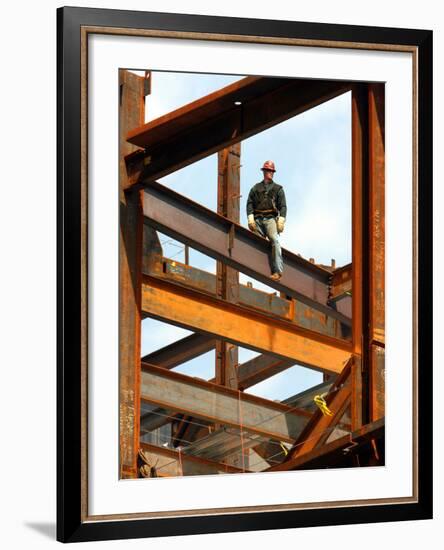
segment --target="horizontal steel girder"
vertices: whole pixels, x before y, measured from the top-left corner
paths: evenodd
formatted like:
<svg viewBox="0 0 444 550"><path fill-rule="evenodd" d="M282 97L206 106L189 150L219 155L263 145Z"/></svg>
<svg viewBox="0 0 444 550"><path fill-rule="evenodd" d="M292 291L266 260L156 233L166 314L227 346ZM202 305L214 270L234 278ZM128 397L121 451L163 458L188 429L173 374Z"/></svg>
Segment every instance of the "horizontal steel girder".
<svg viewBox="0 0 444 550"><path fill-rule="evenodd" d="M221 300L144 275L142 285L142 312L150 316L191 330L206 333L256 351L269 353L280 358L291 359L301 365L323 371L337 373L341 372L351 353L351 343L321 335L309 330L297 327L289 322L269 318L238 305L230 304Z"/></svg>
<svg viewBox="0 0 444 550"><path fill-rule="evenodd" d="M203 334L196 333L181 339L171 344L142 357L142 362L150 363L167 369L171 369L183 363L193 359L211 350L215 349L216 340Z"/></svg>
<svg viewBox="0 0 444 550"><path fill-rule="evenodd" d="M147 274L167 279L210 294L216 296L216 290L217 276L210 272L163 257L162 269L145 271ZM263 312L284 318L291 319L291 302L274 294L257 289L243 284L239 284L239 295L236 302Z"/></svg>
<svg viewBox="0 0 444 550"><path fill-rule="evenodd" d="M252 136L288 119L350 90L352 84L348 82L263 77L259 78L248 78L242 80L131 131L127 137L128 141L146 149L140 153L127 156L127 164L129 185L148 183L166 175L233 144Z"/></svg>
<svg viewBox="0 0 444 550"><path fill-rule="evenodd" d="M140 446L148 463L155 466L155 470L158 477L164 477L196 475L207 475L233 473L242 473L243 470L232 466L219 463L199 457L189 455L178 451L141 442Z"/></svg>
<svg viewBox="0 0 444 550"><path fill-rule="evenodd" d="M274 316L289 320L298 326L319 332L335 338L349 338L350 330L337 320L330 317L296 300L290 300L282 298L275 293L265 292L240 283L237 301L229 300L233 303L237 303ZM142 271L146 274L169 281L216 296L216 275L211 273L167 258L163 258L156 263L151 264ZM156 365L156 361L146 360Z"/></svg>
<svg viewBox="0 0 444 550"><path fill-rule="evenodd" d="M166 234L216 259L224 262L234 268L245 273L327 315L337 319L350 326L352 321L328 305L330 273L323 269L284 249L283 253L284 271L281 280L277 282L270 279L270 266L269 262L271 243L265 239L238 225L156 182L147 187L144 194L143 209L146 223Z"/></svg>
<svg viewBox="0 0 444 550"><path fill-rule="evenodd" d="M275 441L271 442L269 438L265 438L261 437L256 434L249 434L241 440L240 435L237 431L228 429L222 429L210 434L201 440L195 442L184 448L184 452L196 456L200 456L214 460L221 460L225 457L238 451L243 447L243 449L255 447L259 445L272 445L274 454L279 443ZM320 394L329 390L331 383L323 383L286 399L282 403L291 407L303 408L312 412L318 409L313 401L315 395Z"/></svg>
<svg viewBox="0 0 444 550"><path fill-rule="evenodd" d="M309 452L297 456L286 462L270 467L267 471L284 471L302 469L312 469L330 467L341 464L348 453L357 453L372 440L379 440L384 438L385 430L385 417L374 422L367 424L347 435L313 449Z"/></svg>
<svg viewBox="0 0 444 550"><path fill-rule="evenodd" d="M141 376L141 399L166 409L185 413L197 418L201 418L261 435L293 443L300 433L312 415L305 411L292 408L277 402L271 401L214 384L199 379L163 369L152 365L144 364Z"/></svg>
<svg viewBox="0 0 444 550"><path fill-rule="evenodd" d="M192 456L196 456L212 460L219 461L231 455L253 447L263 442L269 441L269 437L264 437L256 434L244 431L241 439L240 432L232 428L225 428L225 427L211 433L207 436L184 447L183 452Z"/></svg>

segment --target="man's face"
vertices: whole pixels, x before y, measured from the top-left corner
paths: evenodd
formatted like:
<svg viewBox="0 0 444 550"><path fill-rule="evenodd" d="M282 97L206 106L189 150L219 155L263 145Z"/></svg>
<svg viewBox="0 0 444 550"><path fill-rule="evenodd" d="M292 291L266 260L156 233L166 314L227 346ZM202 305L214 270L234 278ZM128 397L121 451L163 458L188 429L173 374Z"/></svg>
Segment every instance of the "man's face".
<svg viewBox="0 0 444 550"><path fill-rule="evenodd" d="M267 169L263 170L264 178L265 182L269 182L272 181L273 177L273 171L271 170L265 170Z"/></svg>

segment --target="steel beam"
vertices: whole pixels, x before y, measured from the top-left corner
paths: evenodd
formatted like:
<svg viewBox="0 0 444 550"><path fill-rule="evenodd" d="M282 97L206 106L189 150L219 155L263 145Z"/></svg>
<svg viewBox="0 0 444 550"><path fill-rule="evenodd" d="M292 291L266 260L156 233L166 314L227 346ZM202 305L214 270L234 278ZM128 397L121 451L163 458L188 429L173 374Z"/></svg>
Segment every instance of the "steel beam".
<svg viewBox="0 0 444 550"><path fill-rule="evenodd" d="M241 147L239 142L218 152L218 177L217 200L217 213L222 216L236 223L240 222L240 161ZM238 379L236 371L238 364L238 347L229 342L222 340L217 340L215 361L216 383L238 390ZM218 260L216 271L216 296L220 299L233 303L239 303L239 272L222 262Z"/></svg>
<svg viewBox="0 0 444 550"><path fill-rule="evenodd" d="M241 439L240 432L233 429L225 427L211 433L206 437L192 443L188 446L184 448L184 453L194 456L198 456L212 460L220 461L231 455L239 453L241 451L258 445L259 443L269 441L269 439L254 433L247 433L243 432Z"/></svg>
<svg viewBox="0 0 444 550"><path fill-rule="evenodd" d="M343 322L350 326L351 320L327 305L330 274L327 270L323 269L286 250L283 250L284 272L281 280L277 282L270 279L270 267L269 262L271 246L269 241L236 224L156 182L151 184L146 188L144 198L144 211L146 222L157 229L236 269L245 273L280 291L297 299L311 307Z"/></svg>
<svg viewBox="0 0 444 550"><path fill-rule="evenodd" d="M184 448L184 453L219 461L223 460L226 457L237 453L243 448L244 450L252 448L262 456L265 460L269 459L276 463L281 461L284 456L284 452L281 446L281 442L271 440L252 433L244 434L242 440L239 432L232 429L225 428L214 432ZM313 401L314 396L328 391L332 383L323 383L289 398L281 402L290 407L302 408L312 413L318 409ZM282 451L282 457L275 456ZM250 462L248 468L252 470L252 465Z"/></svg>
<svg viewBox="0 0 444 550"><path fill-rule="evenodd" d="M145 274L159 277L184 286L188 288L195 289L216 296L216 276L212 273L202 270L168 258L163 258L158 270L150 269L144 271ZM250 286L239 284L239 294L237 298L237 303L256 309L258 311L285 318L290 320L292 317L292 302L269 292L265 292ZM301 313L301 318L304 317L308 320L311 317L309 313ZM323 324L330 326L330 323ZM329 334L335 337L336 334Z"/></svg>
<svg viewBox="0 0 444 550"><path fill-rule="evenodd" d="M252 433L244 434L242 441L238 431L231 429L224 428L212 433L184 448L184 452L190 454L220 461L225 457L239 451L242 447L245 449L254 448L256 452L260 449L264 448L264 459L276 454L281 448L280 442L271 440ZM323 383L286 399L282 403L287 406L305 410L312 413L318 409L313 401L314 396L328 391L331 387L331 383ZM276 462L280 461L275 457Z"/></svg>
<svg viewBox="0 0 444 550"><path fill-rule="evenodd" d="M197 357L214 349L216 340L203 334L196 333L188 336L142 357L142 362L146 362L168 369L172 369L181 364Z"/></svg>
<svg viewBox="0 0 444 550"><path fill-rule="evenodd" d="M140 360L141 322L140 297L143 218L141 193L137 191L125 193L128 181L124 157L135 148L125 140L127 130L144 122L145 79L120 69L119 74L120 93L119 124L120 150L119 155L120 218L119 299L119 362L120 366L119 377L120 415L119 447L120 473L121 477L137 478L137 458L139 435L140 401L139 395L140 377Z"/></svg>
<svg viewBox="0 0 444 550"><path fill-rule="evenodd" d="M258 383L272 375L275 363L275 361L271 356L258 356L258 361L247 362L239 366L238 372L239 380L239 387L243 389L248 388L250 382ZM329 391L333 381L324 382L286 399L282 403L287 406L305 410L311 413L315 412L317 408L313 400L315 395ZM151 431L167 423L177 419L177 415L166 410L167 409L158 408L151 413L147 413L141 417L141 432ZM267 371L265 359L267 357L271 367L270 371ZM210 441L217 431L205 438L212 445ZM226 446L231 453L236 452L234 448ZM248 366L244 372L245 380L243 377L243 365ZM213 458L217 455L208 455L208 458ZM257 444L257 436L256 439L252 446ZM214 378L208 382L215 383ZM244 445L247 449L247 444L244 439ZM254 369L258 369L257 377ZM252 439L252 433L248 438ZM240 434L236 434L237 439ZM223 441L227 441L226 437ZM218 457L223 459L223 456ZM193 442L193 449L195 444Z"/></svg>
<svg viewBox="0 0 444 550"><path fill-rule="evenodd" d="M331 280L330 287L330 291L329 298L331 302L339 300L346 296L351 296L352 290L352 264L348 264L339 268L334 271Z"/></svg>
<svg viewBox="0 0 444 550"><path fill-rule="evenodd" d="M133 155L127 159L130 175L130 184L147 183L153 181L233 144L241 141L350 90L350 82L271 78L263 78L253 80L245 79L247 85L252 84L247 96L236 90L233 95L230 86L210 95L202 115L201 102L205 102L208 98L204 98L132 131L128 136L129 141L146 150L141 154ZM240 85L236 82L232 86Z"/></svg>
<svg viewBox="0 0 444 550"><path fill-rule="evenodd" d="M232 111L235 101L243 101L250 100L259 94L263 94L278 88L287 82L287 79L279 78L246 77L228 85L181 107L143 125L131 129L127 135L128 142L143 148L147 148L161 142L168 140L172 135L176 135L188 129L192 126L201 124L207 120L219 116L222 112Z"/></svg>
<svg viewBox="0 0 444 550"><path fill-rule="evenodd" d="M308 330L297 327L290 323L260 315L240 306L221 301L155 278L144 276L142 286L142 310L148 315L194 331L202 332L257 351L266 352L281 358L291 359L303 366L333 373L340 373L350 356L351 345L345 341L331 338Z"/></svg>
<svg viewBox="0 0 444 550"><path fill-rule="evenodd" d="M279 359L269 355L264 354L256 357L240 365L237 372L239 387L241 389L247 389L271 377L290 368L295 365L295 361L288 359Z"/></svg>
<svg viewBox="0 0 444 550"><path fill-rule="evenodd" d="M328 406L332 413L332 416L324 415L319 411L314 415L309 427L300 437L295 445L296 451L293 456L299 456L310 451L316 447L321 445L326 442L333 430L343 415L350 403L351 392L349 383L338 390L332 397L328 404Z"/></svg>
<svg viewBox="0 0 444 550"><path fill-rule="evenodd" d="M140 446L146 458L146 461L151 465L155 465L155 473L159 477L187 476L192 475L208 475L232 473L242 473L245 471L227 464L223 464L199 457L186 454L178 451L141 442Z"/></svg>
<svg viewBox="0 0 444 550"><path fill-rule="evenodd" d="M370 273L369 277L370 303L370 340L384 344L385 340L385 179L384 120L385 113L384 104L384 84L371 84L368 89L369 97L368 103L369 107L369 227Z"/></svg>
<svg viewBox="0 0 444 550"><path fill-rule="evenodd" d="M383 418L376 421L365 425L349 434L324 445L317 447L306 453L297 456L286 462L272 466L267 471L285 471L303 469L314 469L346 465L351 457L362 451L363 448L370 447L372 440L380 440L384 438L385 428L385 419ZM384 463L382 458L380 465Z"/></svg>
<svg viewBox="0 0 444 550"><path fill-rule="evenodd" d="M358 429L365 422L368 393L368 328L369 324L368 307L368 250L369 246L368 237L368 190L369 168L368 125L368 92L367 85L361 84L354 87L352 93L352 315L353 323L352 332L353 352L355 359L352 369L352 400L351 404L352 430Z"/></svg>
<svg viewBox="0 0 444 550"><path fill-rule="evenodd" d="M370 348L370 393L369 414L371 421L374 421L385 416L385 348L379 345L372 344Z"/></svg>
<svg viewBox="0 0 444 550"><path fill-rule="evenodd" d="M296 300L289 300L276 295L275 293L265 292L246 285L239 285L238 303L261 312L287 319L301 327L316 331L333 337L349 339L351 330L340 322ZM145 274L152 275L194 289L216 296L216 275L164 257L160 264L145 270ZM342 304L344 298L337 303Z"/></svg>
<svg viewBox="0 0 444 550"><path fill-rule="evenodd" d="M384 142L385 128L385 95L384 84L371 84L368 89L369 95L369 155L370 159L369 176L369 240L370 244L369 275L369 377L369 420L374 421L385 416L385 269L385 146Z"/></svg>
<svg viewBox="0 0 444 550"><path fill-rule="evenodd" d="M250 432L288 442L293 443L311 416L310 413L283 405L277 402L271 401L214 384L202 380L150 365L144 363L141 379L141 398L152 404L171 410Z"/></svg>
<svg viewBox="0 0 444 550"><path fill-rule="evenodd" d="M309 452L313 448L327 440L331 430L341 418L350 402L351 392L350 373L351 375L352 360L349 360L340 374L330 388L329 392L325 398L328 408L332 411L333 415L331 416L323 414L320 409L316 410L293 446L285 460L288 461L305 452Z"/></svg>

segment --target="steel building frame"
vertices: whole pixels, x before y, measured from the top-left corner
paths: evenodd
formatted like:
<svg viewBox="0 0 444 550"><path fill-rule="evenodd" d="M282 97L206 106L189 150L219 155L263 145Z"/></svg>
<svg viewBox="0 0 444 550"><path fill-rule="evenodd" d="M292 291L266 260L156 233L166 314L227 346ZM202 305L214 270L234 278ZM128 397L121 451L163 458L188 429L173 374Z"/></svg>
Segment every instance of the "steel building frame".
<svg viewBox="0 0 444 550"><path fill-rule="evenodd" d="M140 76L120 70L120 471L123 478L239 472L384 464L384 85L335 81L247 77L153 121L144 124L145 97L150 91L150 73ZM318 265L284 249L284 275L279 282L269 280L268 242L239 225L239 171L242 140L346 92L352 92L352 264L338 268ZM218 207L216 213L161 185L155 180L218 151ZM324 372L324 384L279 403L249 395L243 390L297 364ZM141 322L146 315L194 331L191 336L141 358ZM216 276L164 257L157 230L218 260ZM173 368L212 349L216 350L215 376L210 382L176 373ZM144 442L143 435L170 426L173 449ZM239 283L239 270L276 289L279 295L270 295ZM261 355L239 366L237 345L259 351ZM333 415L325 415L313 403L314 395L322 393Z"/></svg>

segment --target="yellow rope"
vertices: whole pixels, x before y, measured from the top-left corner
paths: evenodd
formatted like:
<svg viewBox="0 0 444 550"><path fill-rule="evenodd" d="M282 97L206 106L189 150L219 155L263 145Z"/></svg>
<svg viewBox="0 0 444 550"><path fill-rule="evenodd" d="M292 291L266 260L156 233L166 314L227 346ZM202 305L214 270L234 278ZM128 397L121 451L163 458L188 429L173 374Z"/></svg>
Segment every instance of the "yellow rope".
<svg viewBox="0 0 444 550"><path fill-rule="evenodd" d="M323 396L321 395L317 395L313 398L315 403L319 408L324 416L333 416L333 415L332 411L328 408L327 404Z"/></svg>

